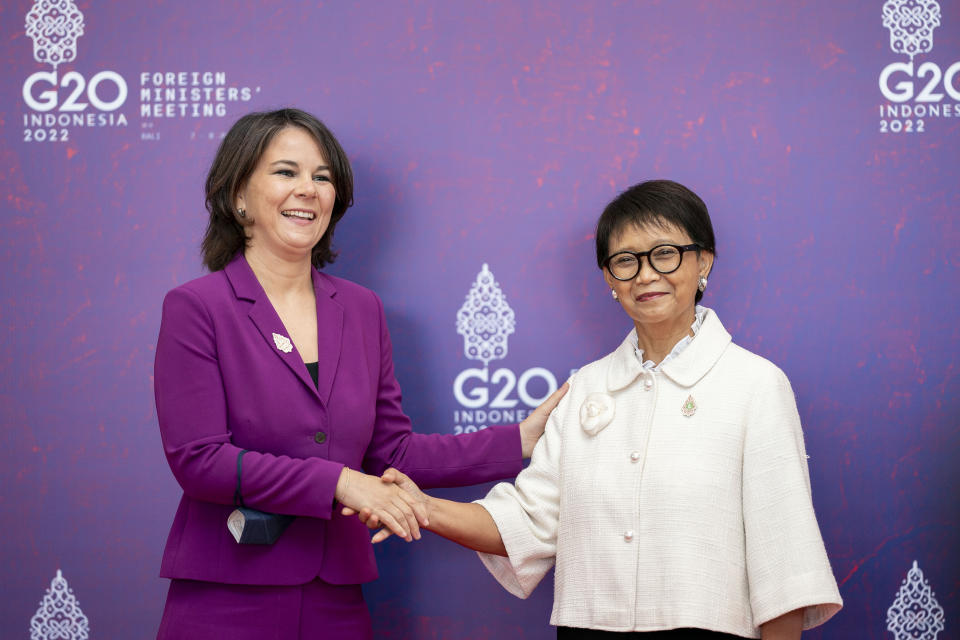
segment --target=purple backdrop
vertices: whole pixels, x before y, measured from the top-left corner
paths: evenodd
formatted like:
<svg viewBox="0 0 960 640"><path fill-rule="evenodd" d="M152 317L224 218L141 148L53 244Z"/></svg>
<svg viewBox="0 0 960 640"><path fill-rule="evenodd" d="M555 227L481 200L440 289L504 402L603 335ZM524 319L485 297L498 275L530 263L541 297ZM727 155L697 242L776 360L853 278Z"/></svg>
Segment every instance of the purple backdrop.
<svg viewBox="0 0 960 640"><path fill-rule="evenodd" d="M494 409L521 410L575 368L614 349L630 327L593 264L593 224L608 199L642 178L669 177L693 187L709 205L718 236L718 258L706 299L740 344L779 363L793 381L806 431L815 506L846 607L810 638L891 638L886 616L915 560L911 584L936 594L918 606L924 619L945 618L940 638L956 637L960 616L958 333L960 62L960 2L900 0L887 5L927 6L918 28L893 38L883 23L884 2L455 2L86 2L17 0L0 5L0 58L8 68L0 91L2 230L0 394L4 598L0 602L2 636L29 637L30 621L60 569L97 638L153 638L167 585L156 572L179 492L162 455L152 395L152 365L162 297L171 287L201 274L198 244L205 222L202 183L216 145L233 120L249 110L295 105L316 113L335 131L354 163L357 197L336 235L342 257L329 271L375 289L385 301L407 410L419 430L450 433L481 427ZM528 602L501 590L472 554L430 535L416 546L393 540L377 548L382 578L365 590L381 638L553 638L548 621L553 586L545 582ZM483 264L488 264L517 319L506 356L489 362L489 384L467 371L485 366L465 355L455 318ZM444 494L477 498L484 487Z"/></svg>

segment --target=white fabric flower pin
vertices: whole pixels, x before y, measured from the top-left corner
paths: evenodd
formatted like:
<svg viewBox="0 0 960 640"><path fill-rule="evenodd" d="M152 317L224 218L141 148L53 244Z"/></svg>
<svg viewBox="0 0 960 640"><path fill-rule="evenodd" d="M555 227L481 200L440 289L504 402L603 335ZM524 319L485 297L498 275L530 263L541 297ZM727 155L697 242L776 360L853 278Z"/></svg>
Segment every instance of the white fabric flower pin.
<svg viewBox="0 0 960 640"><path fill-rule="evenodd" d="M612 421L615 411L615 402L612 396L605 393L598 392L587 395L580 408L579 416L581 425L584 431L592 436L596 435Z"/></svg>

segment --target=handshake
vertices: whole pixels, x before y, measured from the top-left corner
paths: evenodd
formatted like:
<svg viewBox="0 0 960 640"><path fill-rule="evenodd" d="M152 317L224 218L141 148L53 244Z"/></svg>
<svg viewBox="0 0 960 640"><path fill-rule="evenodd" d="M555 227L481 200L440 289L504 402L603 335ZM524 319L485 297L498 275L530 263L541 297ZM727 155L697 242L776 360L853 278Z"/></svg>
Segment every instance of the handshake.
<svg viewBox="0 0 960 640"><path fill-rule="evenodd" d="M344 467L338 482L335 495L342 508L341 513L346 516L356 516L371 529L380 529L372 538L372 543L378 543L395 534L409 542L420 537L420 527L429 527L429 516L432 509L432 499L421 491L418 486L403 473L393 468L388 468L380 478Z"/></svg>
<svg viewBox="0 0 960 640"><path fill-rule="evenodd" d="M342 506L342 515L356 516L371 529L379 529L372 539L375 544L395 534L409 541L420 538L420 528L429 528L435 533L475 550L502 555L506 554L499 532L492 518L482 506L471 503L460 503L431 497L423 493L411 479L397 469L389 468L379 478L344 467L337 484L335 496ZM569 389L567 381L519 424L522 457L530 458L545 428L548 417Z"/></svg>
<svg viewBox="0 0 960 640"><path fill-rule="evenodd" d="M335 495L342 507L342 515L351 516L356 515L371 529L380 528L371 541L377 543L395 534L409 541L420 538L420 526L428 526L432 499L420 491L416 484L400 471L390 468L379 478L344 467L338 482ZM270 545L274 543L293 520L294 516L260 511L238 504L227 520L227 528L238 544Z"/></svg>
<svg viewBox="0 0 960 640"><path fill-rule="evenodd" d="M343 466L334 494L344 516L356 516L371 529L379 529L372 539L373 543L381 542L393 534L409 541L420 538L420 529L429 527L435 533L476 550L505 555L502 541L493 520L483 507L470 503L459 503L431 497L423 493L411 479L397 469L388 468L380 478ZM228 519L228 527L238 543L257 544L271 544L294 517L246 509L240 498L240 462L245 449L238 455L238 483L236 495L239 508ZM544 431L548 416L569 388L569 382L563 385L519 424L522 457L529 458ZM250 519L254 533L247 536L244 517ZM479 530L485 531L487 535L477 536ZM432 527L430 522L432 514L435 519Z"/></svg>

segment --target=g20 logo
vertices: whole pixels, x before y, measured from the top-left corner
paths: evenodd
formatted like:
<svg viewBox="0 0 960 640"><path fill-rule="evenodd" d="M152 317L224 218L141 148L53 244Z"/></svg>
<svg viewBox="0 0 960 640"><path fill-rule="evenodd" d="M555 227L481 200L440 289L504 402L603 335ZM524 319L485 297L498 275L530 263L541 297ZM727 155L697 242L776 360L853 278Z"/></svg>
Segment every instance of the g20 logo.
<svg viewBox="0 0 960 640"><path fill-rule="evenodd" d="M33 55L36 62L52 65L53 70L36 72L28 77L22 86L22 96L25 103L34 113L24 115L24 141L66 141L69 134L69 126L101 126L107 124L127 124L122 112L115 118L113 113L123 105L128 95L128 88L125 79L114 71L101 71L88 80L78 71L70 71L59 77L58 65L77 60L78 41L85 31L84 15L72 0L35 0L25 18L26 35L33 41ZM90 105L99 113L85 112Z"/></svg>
<svg viewBox="0 0 960 640"><path fill-rule="evenodd" d="M455 379L453 387L454 396L461 406L474 409L488 406L493 409L512 409L521 401L529 407L535 408L557 389L557 380L549 370L541 367L533 367L523 372L518 379L512 370L504 368L497 369L491 376L488 369L471 368L463 370ZM540 395L531 394L530 382L539 378L546 384L546 390ZM467 391L468 380L472 382L471 388ZM512 397L515 388L517 392L517 398ZM496 393L491 400L491 392Z"/></svg>
<svg viewBox="0 0 960 640"><path fill-rule="evenodd" d="M24 142L68 141L70 125L95 125L94 118L114 124L113 113L123 105L128 95L128 88L125 79L117 72L108 70L100 71L90 78L89 82L77 71L69 71L60 78L56 70L37 72L29 76L23 85L22 96L27 106L35 112L32 116L24 115ZM84 113L91 106L101 114ZM116 122L126 123L121 113Z"/></svg>
<svg viewBox="0 0 960 640"><path fill-rule="evenodd" d="M941 102L945 94L939 92L940 88L955 101L960 102L960 89L956 84L956 79L960 71L960 61L953 63L944 73L938 65L932 62L924 62L914 71L914 65L912 60L908 62L898 62L887 65L881 72L879 78L879 87L884 97L889 101L895 103L907 102L916 96L916 102L927 103ZM922 87L917 94L915 90L918 85ZM914 78L924 81L915 84ZM892 87L890 82L895 82Z"/></svg>
<svg viewBox="0 0 960 640"><path fill-rule="evenodd" d="M512 370L500 367L491 374L488 368L473 368L462 370L453 383L454 396L462 408L454 412L454 434L470 433L484 429L490 424L500 424L520 422L558 388L556 378L549 370L541 367L534 367L524 371L518 378ZM517 408L521 401L524 406Z"/></svg>
<svg viewBox="0 0 960 640"><path fill-rule="evenodd" d="M506 357L508 349L508 337L515 331L515 315L488 265L484 263L457 315L457 332L464 338L464 354L467 358L481 361L485 367L464 369L456 377L453 384L454 397L462 409L454 411L454 434L469 433L485 428L489 424L509 423L522 421L528 412L538 406L557 389L557 380L550 371L542 367L533 367L522 372L519 377L509 368L499 368L491 372L489 362ZM521 401L527 408L516 408Z"/></svg>
<svg viewBox="0 0 960 640"><path fill-rule="evenodd" d="M48 112L55 109L66 112L82 112L90 105L103 112L114 111L123 105L128 95L128 87L123 77L115 71L104 70L95 74L88 82L78 71L70 71L58 80L57 71L43 71L34 73L24 82L22 94L25 103L36 112ZM60 102L60 88L67 90L64 100ZM35 97L33 88L39 84L42 90ZM100 88L106 85L113 85L112 92ZM81 102L85 98L88 102Z"/></svg>
<svg viewBox="0 0 960 640"><path fill-rule="evenodd" d="M912 61L891 63L882 70L879 77L879 89L888 103L880 106L880 133L923 133L926 127L926 117L960 117L960 89L957 85L957 80L960 75L960 61L951 64L944 73L936 63L925 62L916 67ZM954 103L943 103L946 94Z"/></svg>
<svg viewBox="0 0 960 640"><path fill-rule="evenodd" d="M944 71L936 63L926 62L914 67L914 57L932 52L934 44L934 31L942 24L942 12L938 0L886 0L882 7L882 25L889 30L890 48L893 52L909 56L909 61L892 63L883 68L879 76L879 89L888 103L880 106L880 133L924 132L926 117L960 117L960 90L955 81L960 71L960 62L953 63ZM941 104L946 93L955 103Z"/></svg>

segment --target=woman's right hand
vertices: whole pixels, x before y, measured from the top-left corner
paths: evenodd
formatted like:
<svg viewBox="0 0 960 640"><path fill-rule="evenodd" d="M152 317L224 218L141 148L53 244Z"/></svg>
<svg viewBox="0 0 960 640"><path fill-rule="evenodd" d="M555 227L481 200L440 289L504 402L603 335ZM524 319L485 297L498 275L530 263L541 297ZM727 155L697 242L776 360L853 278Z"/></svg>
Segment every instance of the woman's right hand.
<svg viewBox="0 0 960 640"><path fill-rule="evenodd" d="M393 482L385 482L380 478L372 476L344 467L339 478L335 495L337 500L351 512L363 512L390 531L409 542L421 538L418 517L426 520L426 513L423 501L412 495Z"/></svg>
<svg viewBox="0 0 960 640"><path fill-rule="evenodd" d="M381 482L393 485L398 487L415 501L414 509L419 525L425 527L429 526L429 516L431 508L430 496L424 494L410 478L395 468L388 468L380 478ZM369 509L356 510L345 508L341 512L347 516L357 515L361 521L370 529L379 529L370 542L375 544L384 540L392 534L390 528Z"/></svg>

